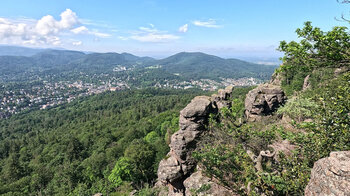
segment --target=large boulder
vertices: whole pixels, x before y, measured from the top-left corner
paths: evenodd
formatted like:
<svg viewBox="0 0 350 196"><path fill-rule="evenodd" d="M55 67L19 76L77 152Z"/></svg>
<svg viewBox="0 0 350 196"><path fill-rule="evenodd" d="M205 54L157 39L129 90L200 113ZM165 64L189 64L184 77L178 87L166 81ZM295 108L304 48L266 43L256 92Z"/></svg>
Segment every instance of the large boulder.
<svg viewBox="0 0 350 196"><path fill-rule="evenodd" d="M283 90L282 90L280 86L278 86L270 84L263 84L252 90L248 92L248 93L245 100L245 114L247 119L251 121L254 121L258 119L262 116L270 115L282 104L286 101L286 97Z"/></svg>
<svg viewBox="0 0 350 196"><path fill-rule="evenodd" d="M331 152L329 157L321 159L315 162L314 166L311 172L311 178L305 190L305 196L314 196L318 195L327 196L350 196L350 151L342 151L340 152Z"/></svg>
<svg viewBox="0 0 350 196"><path fill-rule="evenodd" d="M214 196L232 196L236 195L230 190L222 186L215 182L211 179L202 174L201 170L198 170L198 171L194 173L188 178L184 181L184 186L186 191L185 194L187 196L192 196L196 195L199 196L209 195Z"/></svg>

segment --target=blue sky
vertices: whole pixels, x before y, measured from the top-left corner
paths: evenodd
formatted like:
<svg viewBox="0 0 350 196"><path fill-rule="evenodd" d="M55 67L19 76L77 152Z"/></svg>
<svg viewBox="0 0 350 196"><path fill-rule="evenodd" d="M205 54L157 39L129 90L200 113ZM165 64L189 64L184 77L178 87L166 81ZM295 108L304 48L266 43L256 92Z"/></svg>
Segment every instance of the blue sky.
<svg viewBox="0 0 350 196"><path fill-rule="evenodd" d="M350 16L350 4L340 4L335 0L196 0L79 0L29 0L2 0L0 8L0 44L17 45L32 47L51 47L86 51L109 52L128 52L138 55L147 55L155 57L162 57L183 51L199 51L226 57L275 57L279 55L275 50L281 40L296 40L295 29L302 26L305 21L312 21L314 25L320 27L324 30L329 30L334 26L350 26L346 23L334 20L342 14Z"/></svg>

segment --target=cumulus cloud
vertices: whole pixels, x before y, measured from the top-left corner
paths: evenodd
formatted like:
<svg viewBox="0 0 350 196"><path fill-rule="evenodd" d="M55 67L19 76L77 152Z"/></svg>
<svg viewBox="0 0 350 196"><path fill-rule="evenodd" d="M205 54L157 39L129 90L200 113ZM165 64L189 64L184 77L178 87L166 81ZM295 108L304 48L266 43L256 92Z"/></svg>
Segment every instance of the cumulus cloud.
<svg viewBox="0 0 350 196"><path fill-rule="evenodd" d="M186 33L188 30L188 24L186 24L180 27L179 28L179 32Z"/></svg>
<svg viewBox="0 0 350 196"><path fill-rule="evenodd" d="M135 32L133 32L131 36L127 37L121 37L120 39L124 40L131 39L136 40L142 42L152 42L154 43L167 42L179 39L180 37L169 33L166 31L159 31L159 30L155 28L153 24L150 24L150 27L139 27L139 30Z"/></svg>
<svg viewBox="0 0 350 196"><path fill-rule="evenodd" d="M194 25L203 27L212 28L219 28L223 26L217 25L217 24L216 20L212 19L207 20L209 21L204 21L196 20L192 22Z"/></svg>
<svg viewBox="0 0 350 196"><path fill-rule="evenodd" d="M60 14L60 20L56 20L53 16L49 15L43 16L40 20L28 19L21 19L15 20L4 18L0 18L0 43L11 44L21 44L44 45L61 45L62 41L61 40L63 34L71 33L76 34L80 34L84 33L93 35L99 37L105 38L110 36L109 34L101 33L97 31L90 31L86 26L80 26L80 23L76 13L69 9L67 9Z"/></svg>

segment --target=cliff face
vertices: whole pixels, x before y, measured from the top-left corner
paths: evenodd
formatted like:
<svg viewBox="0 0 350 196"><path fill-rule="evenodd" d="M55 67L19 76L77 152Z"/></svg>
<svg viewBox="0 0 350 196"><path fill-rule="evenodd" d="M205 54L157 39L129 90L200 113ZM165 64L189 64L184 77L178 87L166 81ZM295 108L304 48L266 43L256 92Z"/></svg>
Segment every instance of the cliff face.
<svg viewBox="0 0 350 196"><path fill-rule="evenodd" d="M216 114L223 107L230 107L231 104L229 100L232 93L233 87L228 87L225 89L221 89L218 94L211 97L201 96L196 97L181 111L179 120L180 130L171 136L170 151L165 159L160 162L158 170L158 179L157 186L169 188L167 193L161 193L161 195L192 195L191 190L204 186L211 187L206 192L215 195L232 195L232 192L214 182L210 179L202 175L201 171L194 172L197 165L192 156L192 152L196 149L198 142L203 134L205 134L210 114Z"/></svg>

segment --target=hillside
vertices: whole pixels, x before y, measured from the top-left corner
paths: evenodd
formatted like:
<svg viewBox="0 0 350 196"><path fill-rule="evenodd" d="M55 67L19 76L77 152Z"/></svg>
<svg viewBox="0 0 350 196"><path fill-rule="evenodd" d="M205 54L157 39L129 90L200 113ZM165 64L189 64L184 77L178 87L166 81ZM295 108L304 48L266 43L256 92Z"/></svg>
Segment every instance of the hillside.
<svg viewBox="0 0 350 196"><path fill-rule="evenodd" d="M30 194L59 195L91 195L97 192L110 192L114 190L113 185L109 182L108 178L117 160L123 157L127 158L134 164L142 164L143 173L135 169L135 183L150 183L155 179L158 162L163 158L168 150L166 143L167 139L177 128L177 112L195 96L204 93L200 91L164 90L147 89L143 90L112 92L77 100L71 103L47 110L34 111L0 120L0 195L26 195ZM145 153L140 163L137 153Z"/></svg>
<svg viewBox="0 0 350 196"><path fill-rule="evenodd" d="M45 50L45 49L28 48L26 47L12 46L0 45L0 56L28 56L26 57L32 56Z"/></svg>
<svg viewBox="0 0 350 196"><path fill-rule="evenodd" d="M251 63L236 59L225 59L215 56L197 52L198 53L192 53L182 52L161 60L156 61L154 64L161 65L164 70L170 73L174 74L178 74L183 77L187 78L196 79L200 79L202 78L218 80L220 78L233 78L252 77L261 79L265 80L269 78L273 72L277 67L275 66L270 66L262 65Z"/></svg>
<svg viewBox="0 0 350 196"><path fill-rule="evenodd" d="M218 78L231 78L236 79L246 77L252 77L261 80L267 80L276 67L254 64L235 59L223 59L215 56L202 53L180 53L164 59L158 60L148 57L139 57L131 54L125 53L120 54L116 53L96 53L86 54L82 52L63 50L54 50L48 49L37 53L30 57L12 56L0 56L0 75L4 78L12 78L14 74L20 73L26 76L32 72L29 71L39 71L39 73L45 72L55 74L82 72L89 74L111 74L116 67L119 71L124 71L128 70L132 72L135 69L141 70L145 72L161 72L165 74L178 74L181 80L189 80L210 79L221 80ZM152 70L146 68L161 65L161 70Z"/></svg>

